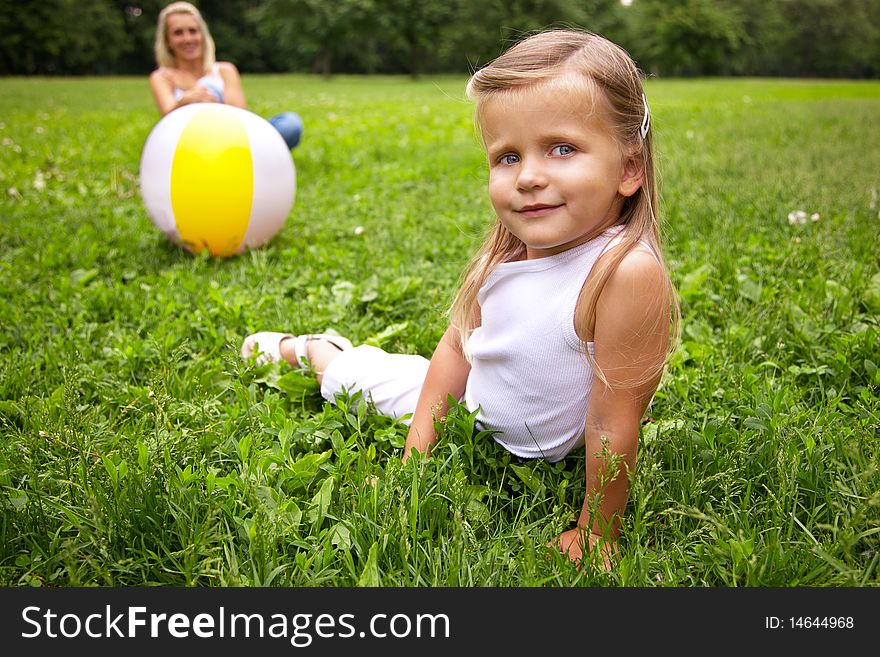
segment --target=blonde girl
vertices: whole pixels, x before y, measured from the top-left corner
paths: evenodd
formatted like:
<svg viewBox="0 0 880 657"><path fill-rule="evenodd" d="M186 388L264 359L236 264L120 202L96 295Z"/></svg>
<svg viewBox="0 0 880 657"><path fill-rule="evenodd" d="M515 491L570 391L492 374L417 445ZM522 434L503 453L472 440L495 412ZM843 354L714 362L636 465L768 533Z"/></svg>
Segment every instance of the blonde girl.
<svg viewBox="0 0 880 657"><path fill-rule="evenodd" d="M637 67L624 50L596 34L572 30L551 30L526 38L473 75L468 84L489 166L488 194L497 217L490 234L465 273L451 310L449 325L429 361L419 356L392 354L329 334L295 336L265 331L245 338L242 357L285 361L297 367L307 362L317 371L323 397L330 399L343 390L368 392L380 412L401 418L412 412L403 459L415 450L427 454L436 440L434 422L446 416L448 395L475 410L480 427L495 431L494 439L519 459L545 458L557 462L579 447L586 447L585 496L577 525L558 536L554 545L577 562L594 550L609 568L629 490L629 473L635 468L641 419L657 387L678 323L674 294L661 251L650 114Z"/></svg>

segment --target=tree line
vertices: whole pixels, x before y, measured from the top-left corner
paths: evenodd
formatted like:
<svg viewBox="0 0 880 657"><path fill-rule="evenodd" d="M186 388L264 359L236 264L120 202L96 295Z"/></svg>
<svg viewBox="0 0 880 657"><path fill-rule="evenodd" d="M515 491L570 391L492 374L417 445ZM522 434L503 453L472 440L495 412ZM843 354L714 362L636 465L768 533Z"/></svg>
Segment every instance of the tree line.
<svg viewBox="0 0 880 657"><path fill-rule="evenodd" d="M381 73L393 74L466 73L489 61L522 35L547 27L580 27L602 34L626 48L644 71L661 76L748 75L766 76L880 78L880 0L196 0L216 41L218 59L231 60L244 72ZM24 0L0 3L0 75L145 74L154 68L152 49L158 12L170 0Z"/></svg>

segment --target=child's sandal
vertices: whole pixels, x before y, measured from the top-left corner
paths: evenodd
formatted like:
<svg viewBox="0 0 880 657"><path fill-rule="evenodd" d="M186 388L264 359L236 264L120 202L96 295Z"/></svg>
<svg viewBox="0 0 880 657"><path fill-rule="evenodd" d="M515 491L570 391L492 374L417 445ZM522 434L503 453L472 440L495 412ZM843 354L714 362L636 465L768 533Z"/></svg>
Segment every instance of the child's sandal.
<svg viewBox="0 0 880 657"><path fill-rule="evenodd" d="M333 345L341 351L345 351L352 348L352 343L344 337L332 334L304 334L294 337L294 350L299 366L302 367L307 367L307 352L306 347L307 343L313 340L324 340Z"/></svg>
<svg viewBox="0 0 880 657"><path fill-rule="evenodd" d="M256 364L261 365L271 362L281 361L280 344L286 338L293 338L294 336L290 334L277 332L259 332L248 336L243 342L240 353L242 358L246 360L252 358L256 353Z"/></svg>
<svg viewBox="0 0 880 657"><path fill-rule="evenodd" d="M310 340L322 339L332 344L342 351L352 348L352 343L347 339L341 336L330 334L306 334L295 336L286 333L274 332L260 332L248 336L244 341L241 348L241 357L246 360L251 358L258 349L259 353L256 358L256 362L260 365L270 362L282 361L280 345L285 338L290 338L294 340L293 346L297 362L292 366L303 367L307 365L306 354L306 345Z"/></svg>

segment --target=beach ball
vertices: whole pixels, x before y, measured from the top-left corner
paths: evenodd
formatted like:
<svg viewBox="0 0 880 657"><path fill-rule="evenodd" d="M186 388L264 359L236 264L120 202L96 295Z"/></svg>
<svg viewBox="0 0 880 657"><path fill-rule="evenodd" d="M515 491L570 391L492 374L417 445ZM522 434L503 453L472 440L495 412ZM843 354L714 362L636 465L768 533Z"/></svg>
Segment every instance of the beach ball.
<svg viewBox="0 0 880 657"><path fill-rule="evenodd" d="M140 186L143 200L152 222L168 239L194 253L208 250L212 256L229 256L264 245L281 229L293 206L296 186L295 167L291 153L279 132L266 120L246 110L223 104L197 103L183 106L165 115L152 129L144 145L140 165Z"/></svg>

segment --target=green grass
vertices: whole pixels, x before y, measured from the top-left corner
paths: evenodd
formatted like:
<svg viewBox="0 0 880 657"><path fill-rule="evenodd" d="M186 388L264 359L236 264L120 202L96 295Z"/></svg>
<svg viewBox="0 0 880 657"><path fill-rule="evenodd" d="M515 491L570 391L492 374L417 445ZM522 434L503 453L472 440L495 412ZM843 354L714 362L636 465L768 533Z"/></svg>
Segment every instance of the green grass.
<svg viewBox="0 0 880 657"><path fill-rule="evenodd" d="M543 546L571 523L582 501L583 457L516 467L460 407L453 412L433 459L402 466L398 458L406 428L373 414L358 396L327 404L314 397L314 381L276 366L253 368L238 360L239 342L252 330L335 331L388 349L428 355L444 329L443 315L462 269L490 222L483 162L461 78L338 78L329 82L298 76L245 77L251 108L264 116L295 108L307 127L295 157L299 185L294 208L285 226L266 248L227 260L194 257L172 246L153 227L138 196L138 165L142 146L156 118L145 79L0 79L0 585L396 586L876 586L880 580L880 475L877 468L880 427L880 129L880 83L748 80L648 81L662 176L665 247L684 310L683 337L649 413L624 522L619 563L613 574L578 569ZM794 210L820 214L819 221L790 226L787 217Z"/></svg>

